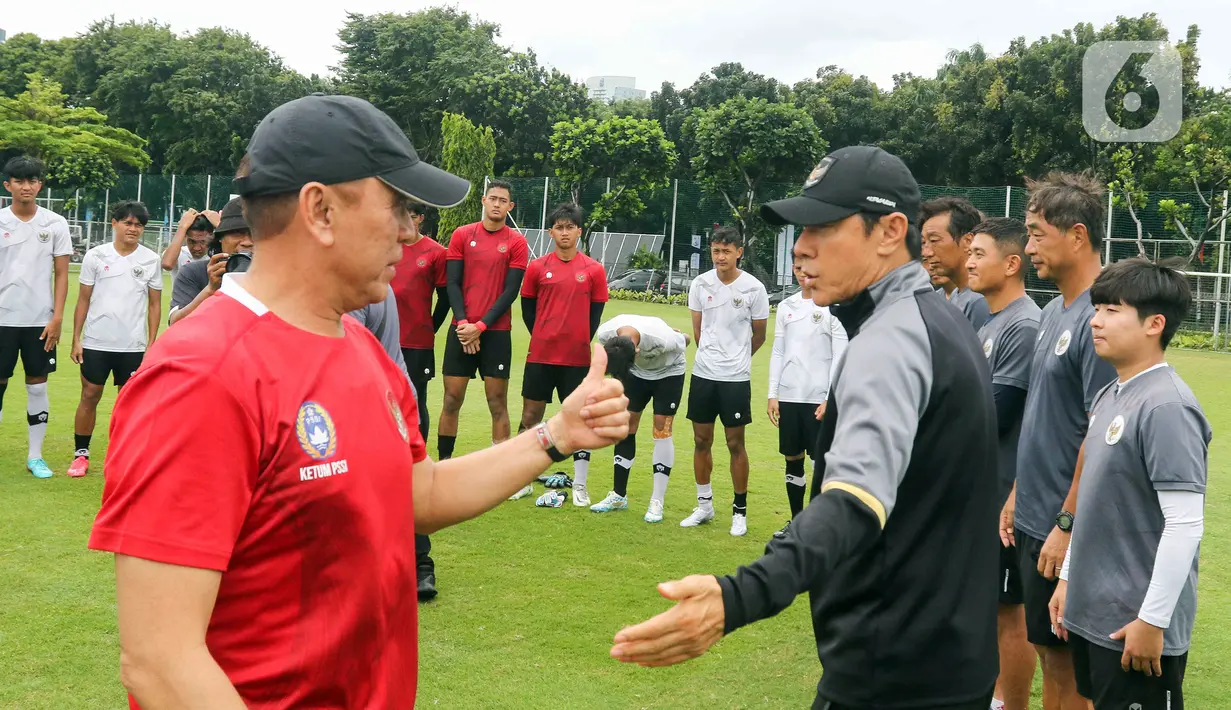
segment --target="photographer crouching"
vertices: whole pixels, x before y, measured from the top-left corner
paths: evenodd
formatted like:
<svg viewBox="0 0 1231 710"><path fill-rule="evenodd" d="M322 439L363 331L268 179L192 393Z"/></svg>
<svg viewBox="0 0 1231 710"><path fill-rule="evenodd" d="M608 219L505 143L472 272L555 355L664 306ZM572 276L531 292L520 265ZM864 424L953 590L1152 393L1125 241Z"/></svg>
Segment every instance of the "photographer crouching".
<svg viewBox="0 0 1231 710"><path fill-rule="evenodd" d="M245 272L251 261L252 239L243 214L241 200L236 197L225 206L208 248L209 259L190 262L181 266L174 280L168 324L173 325L193 312L199 305L219 291L224 273Z"/></svg>

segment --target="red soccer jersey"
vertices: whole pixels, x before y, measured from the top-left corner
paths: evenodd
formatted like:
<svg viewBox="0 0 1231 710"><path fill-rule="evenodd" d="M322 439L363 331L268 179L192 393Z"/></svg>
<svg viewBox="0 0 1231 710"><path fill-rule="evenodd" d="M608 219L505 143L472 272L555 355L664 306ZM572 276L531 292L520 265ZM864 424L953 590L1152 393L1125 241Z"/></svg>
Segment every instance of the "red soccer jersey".
<svg viewBox="0 0 1231 710"><path fill-rule="evenodd" d="M417 679L417 595L411 465L427 457L409 385L372 335L350 317L344 317L345 337L331 338L299 330L272 314L228 277L220 294L154 343L135 377L124 388L112 416L102 505L89 542L91 548L177 565L221 571L221 583L206 635L207 648L250 708L412 708Z"/></svg>
<svg viewBox="0 0 1231 710"><path fill-rule="evenodd" d="M433 349L435 340L435 333L432 320L432 297L435 289L446 285L446 249L430 238L423 237L413 245L403 245L403 257L396 267L395 275L391 282L395 296L399 318L401 347L411 349Z"/></svg>
<svg viewBox="0 0 1231 710"><path fill-rule="evenodd" d="M600 263L580 252L570 261L564 262L553 252L532 261L526 271L521 293L523 297L537 299L534 329L531 337L527 361L542 364L573 366L587 366L590 362L590 307L592 302L608 302L608 289L605 271Z"/></svg>
<svg viewBox="0 0 1231 710"><path fill-rule="evenodd" d="M448 249L448 260L463 260L463 296L467 319L474 324L484 317L504 290L507 273L511 269L527 269L529 250L524 236L506 226L495 232L488 232L479 222L461 227L453 232ZM511 314L506 311L489 328L493 330L511 330Z"/></svg>

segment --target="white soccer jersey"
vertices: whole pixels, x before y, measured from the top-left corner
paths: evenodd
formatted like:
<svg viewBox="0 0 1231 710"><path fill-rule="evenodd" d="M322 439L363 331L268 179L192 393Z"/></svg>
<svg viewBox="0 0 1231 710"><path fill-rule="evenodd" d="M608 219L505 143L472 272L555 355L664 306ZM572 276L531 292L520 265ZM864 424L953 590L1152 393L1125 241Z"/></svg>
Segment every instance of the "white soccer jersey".
<svg viewBox="0 0 1231 710"><path fill-rule="evenodd" d="M637 355L629 372L642 380L657 380L672 376L684 375L686 367L686 343L684 334L676 331L660 318L629 314L621 314L601 325L596 335L598 341L602 346L615 337L620 328L631 327L639 331L640 337Z"/></svg>
<svg viewBox="0 0 1231 710"><path fill-rule="evenodd" d="M753 320L767 320L769 315L768 295L763 285L747 272L742 272L730 285L720 282L716 271L712 270L695 278L689 292L689 309L702 314L700 339L693 369L693 375L716 381L749 381L751 374L751 352L752 324Z"/></svg>
<svg viewBox="0 0 1231 710"><path fill-rule="evenodd" d="M0 210L0 327L43 327L49 323L53 315L54 257L71 255L73 250L66 220L58 214L39 207L29 223L18 219L9 207Z"/></svg>
<svg viewBox="0 0 1231 710"><path fill-rule="evenodd" d="M126 256L120 255L112 242L90 249L83 259L79 280L82 285L93 287L82 337L82 348L111 352L144 352L148 344L148 289L162 291L161 258L149 248L138 245L135 251Z"/></svg>
<svg viewBox="0 0 1231 710"><path fill-rule="evenodd" d="M175 264L171 270L172 282L173 283L181 268L187 264L199 260L193 258L188 247L184 245L177 256ZM201 257L202 260L209 258L208 254Z"/></svg>
<svg viewBox="0 0 1231 710"><path fill-rule="evenodd" d="M819 404L826 402L836 369L848 342L847 334L838 319L830 313L828 308L815 305L811 299L804 299L799 292L782 301L777 310L773 347L771 355L768 397L783 402Z"/></svg>

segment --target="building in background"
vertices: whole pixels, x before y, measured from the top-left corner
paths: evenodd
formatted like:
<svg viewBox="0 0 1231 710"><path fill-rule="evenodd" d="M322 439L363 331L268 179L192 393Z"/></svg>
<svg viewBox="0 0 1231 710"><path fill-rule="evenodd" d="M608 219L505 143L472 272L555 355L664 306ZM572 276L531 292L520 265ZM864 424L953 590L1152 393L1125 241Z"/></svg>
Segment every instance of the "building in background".
<svg viewBox="0 0 1231 710"><path fill-rule="evenodd" d="M590 99L609 103L629 99L646 99L646 91L635 88L635 78L624 76L599 76L586 79L586 85Z"/></svg>
<svg viewBox="0 0 1231 710"><path fill-rule="evenodd" d="M6 34L4 29L0 28L0 43L4 42L6 38Z"/></svg>

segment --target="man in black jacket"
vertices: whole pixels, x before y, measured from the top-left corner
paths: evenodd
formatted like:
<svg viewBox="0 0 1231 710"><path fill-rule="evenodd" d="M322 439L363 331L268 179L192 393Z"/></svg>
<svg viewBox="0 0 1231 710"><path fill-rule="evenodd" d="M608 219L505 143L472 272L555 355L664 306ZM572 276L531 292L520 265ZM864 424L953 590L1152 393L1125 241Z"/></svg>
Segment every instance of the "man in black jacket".
<svg viewBox="0 0 1231 710"><path fill-rule="evenodd" d="M659 586L661 594L680 603L660 616L616 634L612 657L645 665L671 665L700 655L727 633L782 611L802 592L809 592L818 653L823 669L814 709L907 708L986 710L998 672L996 635L998 542L992 534L997 518L997 431L990 372L975 333L960 311L947 305L919 263L918 186L901 160L875 147L844 148L826 157L809 176L801 196L764 205L761 213L772 222L804 226L794 250L818 305L830 305L851 339L832 386L817 448L817 494L782 538L771 541L763 558L727 577L694 576Z"/></svg>

